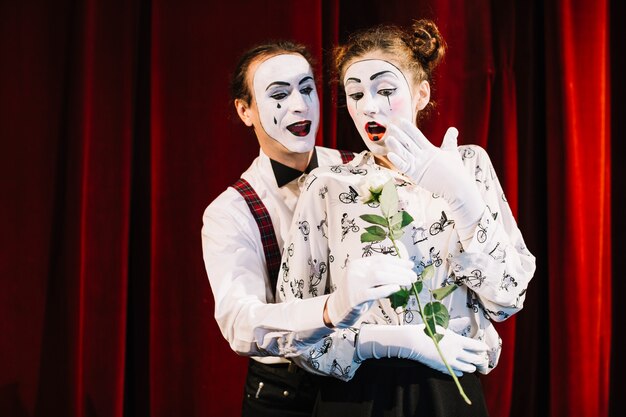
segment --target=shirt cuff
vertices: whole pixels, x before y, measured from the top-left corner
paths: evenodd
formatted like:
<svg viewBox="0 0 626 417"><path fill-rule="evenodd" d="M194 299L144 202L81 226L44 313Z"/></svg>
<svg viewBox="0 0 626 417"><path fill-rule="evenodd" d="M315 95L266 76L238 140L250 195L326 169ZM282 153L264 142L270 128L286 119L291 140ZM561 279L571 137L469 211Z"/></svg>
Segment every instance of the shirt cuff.
<svg viewBox="0 0 626 417"><path fill-rule="evenodd" d="M289 341L287 345L305 343L303 344L314 343L334 330L325 325L323 318L323 310L327 300L330 295L326 295L305 299L298 299L283 303L284 310L282 315L289 318L288 322L284 329L277 329L264 334L262 338L261 347L267 347L272 345L274 341L279 339Z"/></svg>

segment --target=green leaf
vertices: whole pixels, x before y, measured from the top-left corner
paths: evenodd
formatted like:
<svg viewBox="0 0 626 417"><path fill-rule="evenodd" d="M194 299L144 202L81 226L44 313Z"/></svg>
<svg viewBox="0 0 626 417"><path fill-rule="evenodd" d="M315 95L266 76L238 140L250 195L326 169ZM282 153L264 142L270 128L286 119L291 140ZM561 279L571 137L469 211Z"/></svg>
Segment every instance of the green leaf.
<svg viewBox="0 0 626 417"><path fill-rule="evenodd" d="M395 214L398 210L398 196L396 188L394 183L392 179L384 185L380 199L381 209L384 216L388 218Z"/></svg>
<svg viewBox="0 0 626 417"><path fill-rule="evenodd" d="M424 314L424 323L430 330L432 334L433 334L437 333L437 329L435 326L435 320L431 317L425 315L427 314ZM429 334L425 327L424 330L427 333L425 334Z"/></svg>
<svg viewBox="0 0 626 417"><path fill-rule="evenodd" d="M431 302L425 305L423 309L423 313L425 317L425 321L434 333L436 333L436 329L435 325L438 325L444 328L448 328L449 318L449 313L446 307L440 302L436 301L437 302Z"/></svg>
<svg viewBox="0 0 626 417"><path fill-rule="evenodd" d="M442 300L443 299L449 295L459 287L455 284L454 284L439 288L430 292L432 293L434 299L438 300Z"/></svg>
<svg viewBox="0 0 626 417"><path fill-rule="evenodd" d="M360 239L361 243L375 242L379 242L385 239L376 235L366 232L361 234Z"/></svg>
<svg viewBox="0 0 626 417"><path fill-rule="evenodd" d="M392 308L396 309L398 307L406 307L407 304L409 299L409 291L405 289L402 289L390 295L388 298L390 300Z"/></svg>
<svg viewBox="0 0 626 417"><path fill-rule="evenodd" d="M433 324L432 321L433 320L424 320L425 326L423 330L425 334L429 337L430 337L431 333L434 335L436 335L436 329ZM429 331L430 328L430 333Z"/></svg>
<svg viewBox="0 0 626 417"><path fill-rule="evenodd" d="M414 282L411 288L411 293L415 295L416 296L421 292L423 288L423 284L422 281L418 281Z"/></svg>
<svg viewBox="0 0 626 417"><path fill-rule="evenodd" d="M407 212L406 211L402 211L402 220L401 227L403 228L410 224L414 220L412 216Z"/></svg>
<svg viewBox="0 0 626 417"><path fill-rule="evenodd" d="M377 225L365 228L366 232L360 235L360 239L362 243L369 242L378 242L383 240L388 236L384 229Z"/></svg>
<svg viewBox="0 0 626 417"><path fill-rule="evenodd" d="M398 240L399 239L403 236L404 232L402 229L391 229L390 231L390 235L394 240Z"/></svg>
<svg viewBox="0 0 626 417"><path fill-rule="evenodd" d="M384 229L377 225L376 225L368 227L364 229L371 234L377 236L382 240L386 238L387 234Z"/></svg>
<svg viewBox="0 0 626 417"><path fill-rule="evenodd" d="M383 217L378 215L370 214L365 214L360 216L360 218L369 223L375 224L387 227L389 225L388 224L387 220Z"/></svg>
<svg viewBox="0 0 626 417"><path fill-rule="evenodd" d="M432 278L434 275L434 265L432 264L427 266L422 270L420 276L422 280L423 281Z"/></svg>
<svg viewBox="0 0 626 417"><path fill-rule="evenodd" d="M389 220L389 228L392 230L400 230L400 226L402 223L402 215L399 213L395 213Z"/></svg>

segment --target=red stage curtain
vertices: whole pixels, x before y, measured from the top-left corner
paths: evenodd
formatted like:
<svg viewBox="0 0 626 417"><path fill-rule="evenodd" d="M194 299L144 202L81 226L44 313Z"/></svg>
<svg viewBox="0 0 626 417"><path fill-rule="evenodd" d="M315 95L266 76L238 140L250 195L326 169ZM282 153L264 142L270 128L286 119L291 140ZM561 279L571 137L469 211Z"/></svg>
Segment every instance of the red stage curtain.
<svg viewBox="0 0 626 417"><path fill-rule="evenodd" d="M553 416L608 416L611 331L611 260L610 175L611 169L610 138L609 49L608 1L592 2L562 0L547 5L547 23L552 26L547 30L547 117L548 190L551 197L548 212L550 318L550 368L551 374L550 411Z"/></svg>
<svg viewBox="0 0 626 417"><path fill-rule="evenodd" d="M538 266L522 313L497 327L505 343L500 366L482 380L492 416L607 416L610 391L619 394L619 377L609 386L610 372L619 375L625 364L609 355L624 349L624 337L614 337L619 324L611 321L611 237L623 246L611 217L611 169L623 174L624 168L611 163L611 122L609 62L622 51L608 43L609 2L563 0L510 2L437 0L407 1L236 1L215 3L187 0L62 0L53 3L33 0L21 2L0 1L0 194L0 280L0 416L36 416L238 416L247 359L233 354L213 320L213 299L202 261L200 231L202 210L246 168L259 151L255 136L239 122L228 97L228 77L242 51L259 41L286 37L308 44L315 56L324 115L317 143L358 151L364 147L328 78L329 50L352 31L380 23L409 24L413 18L434 18L450 46L436 77L432 94L438 106L421 128L438 146L448 125L459 128L461 143L477 143L488 150ZM625 407L613 397L611 415L622 415ZM615 40L624 31L614 26Z"/></svg>
<svg viewBox="0 0 626 417"><path fill-rule="evenodd" d="M132 1L82 2L2 2L0 12L1 95L2 181L2 227L0 313L2 328L0 339L0 414L4 416L37 416L122 415L123 405L127 301L129 212L130 208L130 165L133 116L133 80L135 72L135 11Z"/></svg>

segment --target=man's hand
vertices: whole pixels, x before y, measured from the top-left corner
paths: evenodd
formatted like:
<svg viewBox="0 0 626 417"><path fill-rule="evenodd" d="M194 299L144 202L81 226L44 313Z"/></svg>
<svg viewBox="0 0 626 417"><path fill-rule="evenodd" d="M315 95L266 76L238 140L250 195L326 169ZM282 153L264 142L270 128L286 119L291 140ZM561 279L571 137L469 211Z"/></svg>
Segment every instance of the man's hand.
<svg viewBox="0 0 626 417"><path fill-rule="evenodd" d="M383 255L377 255L368 257L349 260L343 282L336 283L337 287L327 300L324 315L330 322L325 321L328 326L342 328L352 326L363 313L369 309L374 301L388 296L404 287L410 286L416 279L416 275L412 269L414 264L410 261L401 259L396 257Z"/></svg>

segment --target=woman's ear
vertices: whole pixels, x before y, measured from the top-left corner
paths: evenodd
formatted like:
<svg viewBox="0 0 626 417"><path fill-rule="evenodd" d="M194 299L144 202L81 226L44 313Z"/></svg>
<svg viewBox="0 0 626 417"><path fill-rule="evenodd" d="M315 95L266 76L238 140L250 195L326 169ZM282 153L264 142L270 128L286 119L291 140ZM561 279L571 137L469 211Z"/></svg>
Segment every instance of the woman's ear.
<svg viewBox="0 0 626 417"><path fill-rule="evenodd" d="M428 81L424 80L419 83L416 90L418 90L414 96L416 100L415 108L418 112L424 109L430 100L430 85Z"/></svg>
<svg viewBox="0 0 626 417"><path fill-rule="evenodd" d="M244 100L240 99L235 99L234 104L238 115L245 125L249 127L253 126L251 115L251 110L248 104Z"/></svg>

